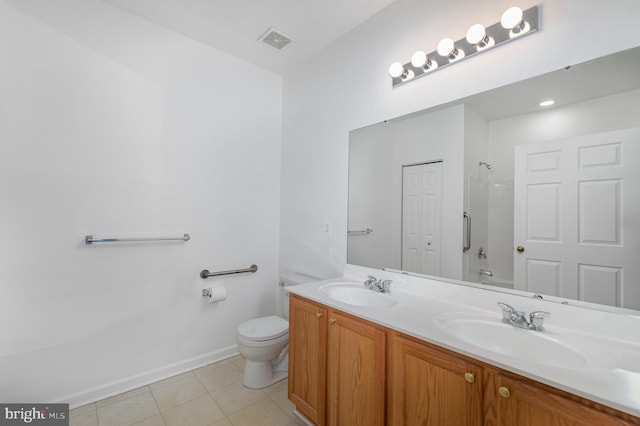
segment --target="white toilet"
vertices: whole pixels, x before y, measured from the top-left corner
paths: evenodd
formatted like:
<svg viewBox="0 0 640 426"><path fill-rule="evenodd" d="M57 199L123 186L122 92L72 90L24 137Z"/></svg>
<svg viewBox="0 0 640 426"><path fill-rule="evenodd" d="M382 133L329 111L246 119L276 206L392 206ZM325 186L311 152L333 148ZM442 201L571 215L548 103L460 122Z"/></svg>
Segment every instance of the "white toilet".
<svg viewBox="0 0 640 426"><path fill-rule="evenodd" d="M278 287L282 317L276 316L269 316L253 319L245 322L238 326L236 340L239 352L245 358L244 385L249 388L258 389L264 388L287 377L288 373L288 327L289 293L286 287L301 283L282 277Z"/></svg>

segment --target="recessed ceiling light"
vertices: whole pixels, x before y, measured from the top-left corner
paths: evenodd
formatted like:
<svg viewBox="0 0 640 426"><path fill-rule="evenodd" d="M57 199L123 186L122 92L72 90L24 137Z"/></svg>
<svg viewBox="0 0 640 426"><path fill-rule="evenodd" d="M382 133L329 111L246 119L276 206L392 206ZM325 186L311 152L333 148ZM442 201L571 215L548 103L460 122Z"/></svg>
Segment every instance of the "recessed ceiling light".
<svg viewBox="0 0 640 426"><path fill-rule="evenodd" d="M539 106L544 107L550 106L554 104L556 102L553 100L546 100L539 103Z"/></svg>

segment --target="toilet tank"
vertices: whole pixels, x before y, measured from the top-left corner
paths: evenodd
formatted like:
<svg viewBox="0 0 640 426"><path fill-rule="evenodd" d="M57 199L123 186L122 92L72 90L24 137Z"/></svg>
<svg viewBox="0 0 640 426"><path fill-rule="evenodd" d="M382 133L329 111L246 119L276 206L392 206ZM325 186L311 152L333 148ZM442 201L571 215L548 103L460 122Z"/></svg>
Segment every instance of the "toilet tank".
<svg viewBox="0 0 640 426"><path fill-rule="evenodd" d="M293 274L281 275L280 277L278 289L279 295L280 312L283 317L287 319L289 318L289 293L288 288L291 286L307 283L319 280L319 278L311 277L306 275L302 276L297 274Z"/></svg>

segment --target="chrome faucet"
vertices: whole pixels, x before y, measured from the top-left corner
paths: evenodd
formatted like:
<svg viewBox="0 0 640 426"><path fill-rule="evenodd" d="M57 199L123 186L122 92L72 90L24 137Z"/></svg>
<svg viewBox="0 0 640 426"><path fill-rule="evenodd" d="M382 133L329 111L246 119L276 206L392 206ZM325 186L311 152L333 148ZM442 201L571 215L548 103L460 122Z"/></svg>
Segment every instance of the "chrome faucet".
<svg viewBox="0 0 640 426"><path fill-rule="evenodd" d="M364 283L365 287L371 290L385 294L390 292L390 286L393 280L382 280L378 279L374 276L368 275L368 279Z"/></svg>
<svg viewBox="0 0 640 426"><path fill-rule="evenodd" d="M498 306L502 309L502 316L503 314L502 322L509 324L515 327L536 331L544 331L543 326L544 318L548 317L551 313L543 311L535 311L530 313L528 320L524 311L518 311L506 304L501 302L497 302Z"/></svg>
<svg viewBox="0 0 640 426"><path fill-rule="evenodd" d="M480 269L479 272L480 275L493 276L493 275L492 271L483 269Z"/></svg>

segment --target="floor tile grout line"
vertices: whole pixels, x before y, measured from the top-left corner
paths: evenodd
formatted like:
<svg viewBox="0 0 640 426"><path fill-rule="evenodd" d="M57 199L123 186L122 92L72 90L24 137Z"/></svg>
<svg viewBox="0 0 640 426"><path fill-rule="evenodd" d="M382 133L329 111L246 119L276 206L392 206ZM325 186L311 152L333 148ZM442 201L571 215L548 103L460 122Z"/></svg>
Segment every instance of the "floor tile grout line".
<svg viewBox="0 0 640 426"><path fill-rule="evenodd" d="M200 381L196 375L196 378L205 391L206 393L198 396L194 398L167 409L163 410L160 409L159 405L152 391L152 396L153 396L157 406L160 414L162 417L165 424L166 426L166 420L164 416L164 413L175 409L183 406L205 396L208 396L218 405L217 403L209 393L206 388Z"/></svg>
<svg viewBox="0 0 640 426"><path fill-rule="evenodd" d="M152 396L157 413L138 420L136 423L147 421L151 418L159 414L163 423L167 426L167 421L164 414L169 411L185 405L205 396L208 396L211 400L220 410L223 417L215 421L217 422L225 420L233 425L234 424L230 417L263 401L272 404L280 410L288 417L290 421L287 425L295 423L296 419L291 414L285 404L281 405L282 399L276 400L276 396L280 394L288 388L284 387L276 391L266 391L274 386L279 386L279 382L262 389L257 389L260 393L260 398L244 407L239 408L228 414L222 408L212 393L217 393L233 386L243 385L243 379L236 380L221 388L210 390L205 386L204 375L218 369L228 369L242 373L242 378L244 375L244 370L241 357L237 357L232 360L230 359L225 360L221 363L212 363L197 369L202 371L196 373L196 369L178 374L186 377L165 384L161 386L152 388L155 382L138 388L139 393L130 396L121 400L112 402L102 407L98 407L98 401L94 402L91 412L95 412L97 426L101 424L98 412L102 409L123 401L142 395L148 391ZM206 391L201 395L196 397L163 411L154 392L177 383L184 380L190 380L195 376L196 382Z"/></svg>
<svg viewBox="0 0 640 426"><path fill-rule="evenodd" d="M149 387L150 392L155 404L162 419L163 424L166 426L166 420L163 415L155 395L154 396L153 390Z"/></svg>
<svg viewBox="0 0 640 426"><path fill-rule="evenodd" d="M149 385L145 385L135 389L141 389L144 387L148 388L148 390L152 397L158 413L151 416L148 416L138 420L133 423L129 423L128 426L134 425L141 422L151 418L159 414L161 415L164 424L166 425L166 422L157 402ZM96 425L100 426L100 417L98 414L99 408L105 408L118 403L119 403L136 397L140 395L135 395L128 397L110 404L106 405L102 407L97 407L97 403L92 403L96 405Z"/></svg>
<svg viewBox="0 0 640 426"><path fill-rule="evenodd" d="M220 409L230 423L232 421L228 418L232 415L254 404L251 404L246 407L241 408L231 413L227 414L222 408L219 403L213 395L211 391L204 386L197 374L195 374L197 378L203 386L209 395ZM216 390L222 390L238 384L238 383L244 386L241 380L240 382L235 382L226 386L223 388ZM261 391L265 398L261 398L258 402L266 398L269 398L269 395L261 389L257 390ZM244 373L242 369L230 362L231 365L242 373Z"/></svg>

